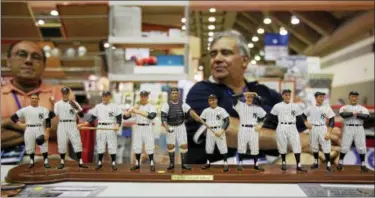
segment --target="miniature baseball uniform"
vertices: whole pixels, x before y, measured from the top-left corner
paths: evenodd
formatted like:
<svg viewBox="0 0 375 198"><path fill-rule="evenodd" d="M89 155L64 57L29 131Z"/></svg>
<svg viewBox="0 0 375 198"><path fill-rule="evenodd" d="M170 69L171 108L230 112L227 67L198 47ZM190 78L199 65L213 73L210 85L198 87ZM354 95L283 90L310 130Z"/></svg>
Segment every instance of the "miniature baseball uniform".
<svg viewBox="0 0 375 198"><path fill-rule="evenodd" d="M278 120L278 125L276 130L276 134L277 146L282 158L282 166L281 168L283 171L287 169L286 164L286 155L288 147L288 143L291 143L292 150L295 155L297 165L296 168L297 172L308 172L302 168L300 162L300 156L301 150L300 137L297 129L296 124L297 119L302 119L302 112L301 108L297 105L290 102L291 90L285 88L282 92L283 101L275 105L272 109L270 113L271 119Z"/></svg>
<svg viewBox="0 0 375 198"><path fill-rule="evenodd" d="M216 144L218 148L220 153L223 157L224 161L224 172L227 172L229 169L227 159L228 148L227 145L225 132L229 126L229 115L224 108L219 107L217 104L217 98L214 94L210 94L208 98L209 107L203 110L202 114L200 116L203 121L207 123L208 127L210 127L213 131L207 129L206 140L206 144L205 148L207 156L207 163L200 168L202 169L206 169L210 168L210 164L212 160L211 157L214 152L215 144Z"/></svg>
<svg viewBox="0 0 375 198"><path fill-rule="evenodd" d="M257 97L256 93L248 92L244 93L240 95L233 95L233 107L238 113L240 120L240 126L238 134L238 142L237 146L239 155L239 163L236 170L243 171L243 166L242 168L243 159L246 155L247 148L249 147L254 160L254 166L253 168L257 170L264 171L264 169L257 164L259 156L259 134L256 130L256 125L264 119L266 115L266 111L258 105L253 104L253 98ZM239 99L245 95L245 102L243 102Z"/></svg>
<svg viewBox="0 0 375 198"><path fill-rule="evenodd" d="M359 154L361 162L361 172L368 172L368 168L367 168L365 163L366 147L366 137L365 132L363 126L364 121L370 117L368 109L362 106L357 104L359 93L356 91L351 91L349 94L349 100L350 104L341 107L339 111L340 115L344 120L344 127L343 131L341 148L339 160L339 163L337 167L338 171L343 169L343 161L346 154L349 150L354 140L356 149Z"/></svg>
<svg viewBox="0 0 375 198"><path fill-rule="evenodd" d="M24 140L26 149L26 153L30 156L30 163L29 168L33 168L34 166L35 146L35 142L38 145L43 156L44 160L44 168L50 168L48 160L48 145L49 131L51 127L51 120L54 116L53 112L51 112L46 108L39 105L39 94L33 94L29 96L31 100L31 105L23 108L19 110L11 116L11 120L15 123L20 124L19 119L25 120L26 128L24 134Z"/></svg>
<svg viewBox="0 0 375 198"><path fill-rule="evenodd" d="M57 102L54 106L54 114L58 117L59 121L57 130L58 152L59 150L61 160L58 169L63 169L64 167L65 156L67 148L67 142L68 140L72 143L73 149L77 156L79 161L79 167L84 168L89 168L83 164L82 157L82 147L81 136L79 131L77 127L77 115L82 118L84 115L82 109L78 103L70 99L70 90L68 87L64 87L60 90L63 96L63 99Z"/></svg>
<svg viewBox="0 0 375 198"><path fill-rule="evenodd" d="M319 145L321 145L323 152L325 156L326 163L326 167L327 171L332 172L330 160L331 144L330 134L334 126L334 120L335 114L331 108L331 107L323 105L325 93L321 92L317 92L314 94L316 101L316 106L311 106L306 109L303 114L303 119L304 117L306 127L310 129L310 141L311 149L313 153L314 157L314 162L311 168L314 169L318 168L319 149ZM326 126L326 122L327 118L329 120L328 127Z"/></svg>
<svg viewBox="0 0 375 198"><path fill-rule="evenodd" d="M182 169L187 170L191 170L191 167L186 165L188 148L187 145L187 135L186 128L184 123L186 118L188 114L196 121L202 122L201 118L191 108L188 104L180 101L179 89L174 87L170 89L170 93L171 101L162 105L161 112L161 118L163 126L167 132L167 146L170 159L170 163L167 169L170 170L174 169L175 152L175 148L176 140L181 154L181 165Z"/></svg>
<svg viewBox="0 0 375 198"><path fill-rule="evenodd" d="M134 171L140 168L141 161L140 160L141 155L143 146L145 143L146 152L148 155L150 162L150 167L151 171L155 171L154 152L155 142L155 138L154 136L152 123L157 114L155 106L154 106L148 102L148 97L150 93L146 91L141 91L140 94L141 99L140 101L140 105L136 105L127 112L124 113L123 118L128 119L134 115L136 124L134 133L132 133L133 137L133 150L135 154L136 158L136 163L130 170Z"/></svg>
<svg viewBox="0 0 375 198"><path fill-rule="evenodd" d="M97 104L91 112L92 114L88 121L83 125L87 125L89 123L93 124L94 121L98 120L98 124L96 132L96 144L98 156L98 162L97 166L94 170L98 170L102 168L102 160L105 152L106 144L108 144L108 152L111 156L112 162L112 168L115 172L117 169L116 163L117 143L117 132L122 122L122 113L119 107L115 104L110 102L112 96L110 91L104 91L102 94L103 103Z"/></svg>

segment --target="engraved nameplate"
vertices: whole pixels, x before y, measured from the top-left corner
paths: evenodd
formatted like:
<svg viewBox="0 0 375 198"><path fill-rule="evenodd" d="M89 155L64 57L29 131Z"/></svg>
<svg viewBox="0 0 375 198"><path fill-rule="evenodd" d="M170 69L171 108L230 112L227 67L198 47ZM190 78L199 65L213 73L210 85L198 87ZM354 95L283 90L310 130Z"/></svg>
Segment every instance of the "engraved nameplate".
<svg viewBox="0 0 375 198"><path fill-rule="evenodd" d="M191 180L198 181L210 181L214 180L214 176L212 175L171 175L171 180L174 181L187 181Z"/></svg>

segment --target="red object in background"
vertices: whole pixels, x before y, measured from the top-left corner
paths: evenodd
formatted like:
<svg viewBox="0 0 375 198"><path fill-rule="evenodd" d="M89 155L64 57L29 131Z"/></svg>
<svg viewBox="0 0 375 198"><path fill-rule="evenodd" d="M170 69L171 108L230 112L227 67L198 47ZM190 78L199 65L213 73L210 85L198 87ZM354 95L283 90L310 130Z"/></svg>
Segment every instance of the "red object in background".
<svg viewBox="0 0 375 198"><path fill-rule="evenodd" d="M149 58L142 58L143 65L148 65L149 63L148 64Z"/></svg>
<svg viewBox="0 0 375 198"><path fill-rule="evenodd" d="M137 58L135 62L136 62L136 65L141 66L144 64L143 59Z"/></svg>
<svg viewBox="0 0 375 198"><path fill-rule="evenodd" d="M82 145L82 159L84 163L89 163L93 161L94 150L95 144L95 139L96 131L94 130L80 130ZM83 112L87 113L87 111L93 106L87 105L82 105Z"/></svg>
<svg viewBox="0 0 375 198"><path fill-rule="evenodd" d="M156 65L157 63L157 58L154 56L152 56L148 58L148 64L151 65Z"/></svg>

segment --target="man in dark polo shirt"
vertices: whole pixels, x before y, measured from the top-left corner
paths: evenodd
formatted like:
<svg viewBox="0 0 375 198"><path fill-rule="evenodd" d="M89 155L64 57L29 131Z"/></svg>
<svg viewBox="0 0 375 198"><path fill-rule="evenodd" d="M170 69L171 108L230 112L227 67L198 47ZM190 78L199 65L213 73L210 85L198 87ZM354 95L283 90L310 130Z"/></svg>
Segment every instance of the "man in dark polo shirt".
<svg viewBox="0 0 375 198"><path fill-rule="evenodd" d="M246 92L255 92L260 96L260 100L254 101L261 105L264 110L268 113L276 103L282 102L282 98L280 94L264 85L253 82L246 82L244 75L245 71L250 60L250 54L246 41L241 34L235 31L225 31L227 32L216 33L214 38L211 44L209 53L211 68L211 75L207 81L202 81L195 84L188 93L186 101L199 115L203 110L209 106L207 100L208 96L212 94L216 95L218 99L218 105L226 110L230 115L230 125L227 131L228 153L229 157L236 155L237 145L237 136L239 125L239 117L236 111L233 109L232 96ZM278 123L273 123L271 119L266 119L259 137L260 155L264 156L265 152L271 155L278 156L277 147L275 136L275 130ZM198 130L200 124L190 120L186 123L188 135L188 143L189 151L188 160L189 164L202 164L206 162L204 144L196 144L193 140L194 133ZM309 149L308 135L301 133L301 139L302 149ZM297 127L299 132L306 130L303 121L297 123ZM215 148L214 161L221 160L219 152Z"/></svg>

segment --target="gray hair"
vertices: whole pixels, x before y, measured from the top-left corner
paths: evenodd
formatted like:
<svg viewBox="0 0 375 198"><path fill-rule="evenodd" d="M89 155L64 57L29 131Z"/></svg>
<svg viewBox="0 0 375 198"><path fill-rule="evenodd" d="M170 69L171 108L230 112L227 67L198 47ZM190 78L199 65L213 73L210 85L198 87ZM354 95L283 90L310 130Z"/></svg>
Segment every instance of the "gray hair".
<svg viewBox="0 0 375 198"><path fill-rule="evenodd" d="M250 60L250 51L247 45L248 44L246 40L243 35L239 32L234 30L228 30L226 31L215 33L212 41L209 47L211 48L216 42L222 38L227 37L235 39L239 48L240 54L249 58Z"/></svg>

